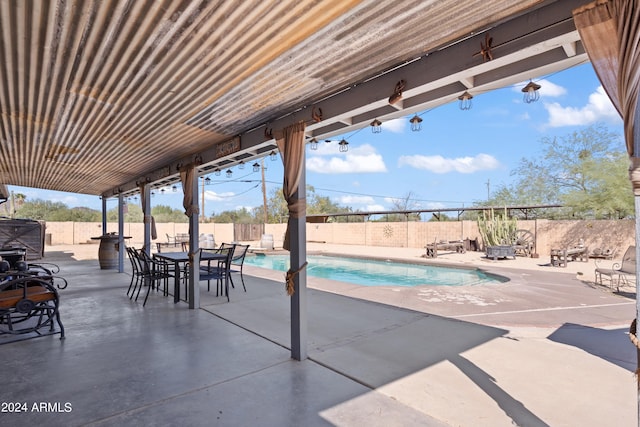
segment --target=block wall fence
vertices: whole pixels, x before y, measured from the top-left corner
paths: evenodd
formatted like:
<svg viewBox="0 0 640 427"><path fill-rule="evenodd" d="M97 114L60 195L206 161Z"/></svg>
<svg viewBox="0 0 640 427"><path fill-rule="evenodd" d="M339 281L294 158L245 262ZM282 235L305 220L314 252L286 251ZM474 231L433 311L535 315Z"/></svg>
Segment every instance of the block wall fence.
<svg viewBox="0 0 640 427"><path fill-rule="evenodd" d="M476 221L448 221L446 222L372 222L350 223L308 223L306 229L307 241L331 244L377 246L391 247L424 248L426 243L443 240L477 239L482 244ZM576 244L582 239L589 248L599 247L617 250L617 255L621 255L629 245L635 244L635 220L519 220L518 229L527 230L536 237L535 251L542 256L548 255L551 248L560 248ZM98 244L99 241L90 239L103 234L102 223L66 222L46 222L45 245ZM213 234L217 243L234 241L234 224L201 223L199 227L199 234ZM172 236L179 233L188 233L188 223L158 223L156 226L158 238L154 242L165 242L167 234ZM132 238L127 243L134 246L140 246L143 240L143 223L124 223L124 234ZM285 229L285 224L265 224L265 234L272 234L275 247L281 247ZM117 232L118 228L117 223L108 223L106 232Z"/></svg>

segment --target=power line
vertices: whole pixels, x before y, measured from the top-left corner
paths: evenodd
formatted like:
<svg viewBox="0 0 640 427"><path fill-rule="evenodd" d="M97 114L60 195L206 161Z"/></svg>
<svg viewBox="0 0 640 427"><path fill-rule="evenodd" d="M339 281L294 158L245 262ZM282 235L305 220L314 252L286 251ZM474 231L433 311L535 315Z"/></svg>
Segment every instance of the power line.
<svg viewBox="0 0 640 427"><path fill-rule="evenodd" d="M402 199L405 197L391 196L381 195L369 194L337 190L328 189L316 187L314 185L314 189L331 192L354 195L361 196L365 196L379 198ZM450 201L436 200L420 199L412 198L409 200L424 202L429 202L452 203L460 203L464 204L464 201Z"/></svg>

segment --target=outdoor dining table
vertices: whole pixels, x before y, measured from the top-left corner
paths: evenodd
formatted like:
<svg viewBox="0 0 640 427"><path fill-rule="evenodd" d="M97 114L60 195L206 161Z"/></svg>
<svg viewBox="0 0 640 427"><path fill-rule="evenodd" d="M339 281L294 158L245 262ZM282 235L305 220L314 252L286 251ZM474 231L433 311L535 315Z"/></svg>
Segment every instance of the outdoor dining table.
<svg viewBox="0 0 640 427"><path fill-rule="evenodd" d="M154 253L154 258L167 262L171 262L174 263L175 278L174 291L174 303L180 302L180 280L181 264L186 264L189 260L189 252L183 252L172 252ZM207 251L200 251L200 260L214 260L223 261L226 259L226 255Z"/></svg>

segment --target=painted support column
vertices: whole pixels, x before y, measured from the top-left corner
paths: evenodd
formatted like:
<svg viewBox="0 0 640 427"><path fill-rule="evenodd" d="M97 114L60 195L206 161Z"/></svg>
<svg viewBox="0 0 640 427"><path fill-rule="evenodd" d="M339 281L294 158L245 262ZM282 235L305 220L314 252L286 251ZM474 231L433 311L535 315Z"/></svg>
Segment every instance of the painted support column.
<svg viewBox="0 0 640 427"><path fill-rule="evenodd" d="M101 202L102 200L102 233L103 235L107 233L107 201L105 197L103 196Z"/></svg>
<svg viewBox="0 0 640 427"><path fill-rule="evenodd" d="M143 250L149 255L151 255L151 223L149 222L143 221L144 225L144 231ZM144 197L142 198L144 201L143 212L147 212L149 216L151 211L150 205L151 191L149 184L143 186Z"/></svg>
<svg viewBox="0 0 640 427"><path fill-rule="evenodd" d="M119 193L118 196L118 256L118 272L123 274L124 270L124 253L125 249L124 244L124 198L122 193Z"/></svg>
<svg viewBox="0 0 640 427"><path fill-rule="evenodd" d="M199 283L200 279L199 274L199 259L200 255L199 246L199 213L189 216L189 251L190 255L189 272L188 293L189 309L200 309L200 290ZM193 195L193 199L197 206L198 194L198 178L194 177L191 188L184 188L183 191L191 191Z"/></svg>
<svg viewBox="0 0 640 427"><path fill-rule="evenodd" d="M307 296L307 275L306 268L299 268L307 262L306 245L306 214L299 218L293 218L289 217L290 249L290 265L292 271L301 270L294 277L294 287L295 291L291 298L290 304L291 308L291 357L296 360L302 361L308 357L308 319ZM294 196L294 200L305 198L306 184L306 172L304 154L303 152L302 167L301 174L297 190Z"/></svg>

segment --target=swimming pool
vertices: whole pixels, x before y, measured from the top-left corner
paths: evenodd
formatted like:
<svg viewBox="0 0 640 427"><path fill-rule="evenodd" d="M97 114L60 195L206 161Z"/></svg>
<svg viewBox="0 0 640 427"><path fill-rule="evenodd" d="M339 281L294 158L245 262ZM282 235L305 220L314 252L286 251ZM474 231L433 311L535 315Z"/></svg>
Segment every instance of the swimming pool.
<svg viewBox="0 0 640 427"><path fill-rule="evenodd" d="M466 269L403 263L355 258L318 255L310 255L306 257L308 262L307 273L310 276L368 286L404 286L409 287L423 285L457 286L470 285L477 285L502 282L501 278L486 273L477 269ZM267 255L259 254L251 256L247 255L244 264L286 272L289 268L289 255Z"/></svg>

